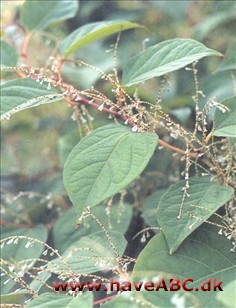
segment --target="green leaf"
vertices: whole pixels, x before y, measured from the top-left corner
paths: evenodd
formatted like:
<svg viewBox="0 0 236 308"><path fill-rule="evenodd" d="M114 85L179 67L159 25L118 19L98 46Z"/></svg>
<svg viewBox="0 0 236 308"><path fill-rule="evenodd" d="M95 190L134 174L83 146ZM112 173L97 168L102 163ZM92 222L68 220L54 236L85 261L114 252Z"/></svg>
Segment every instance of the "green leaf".
<svg viewBox="0 0 236 308"><path fill-rule="evenodd" d="M212 98L216 98L214 99L219 103L220 103L235 96L234 83L234 81L236 77L236 75L234 75L232 71L223 71L215 74L204 79L199 82L200 87L203 92L205 96L206 97L200 97L200 102L199 102L201 110L203 108L208 100L212 100Z"/></svg>
<svg viewBox="0 0 236 308"><path fill-rule="evenodd" d="M125 86L129 86L143 82L154 77L161 76L166 74L177 70L186 66L191 63L200 59L207 56L222 56L222 54L214 50L208 48L201 43L191 39L173 39L164 41L146 49L138 55L130 59L124 68L122 80L122 84Z"/></svg>
<svg viewBox="0 0 236 308"><path fill-rule="evenodd" d="M190 197L186 197L183 206L183 213L181 219L177 219L183 195L182 189L185 185L187 181L183 180L171 186L161 199L158 205L157 212L157 220L165 236L168 243L170 254L172 254L187 237L206 220L219 208L227 202L231 197L234 190L230 187L221 185L216 182L211 182L209 178L200 177L202 178L192 178L188 181L190 186L187 191ZM190 217L190 213L195 216L194 217Z"/></svg>
<svg viewBox="0 0 236 308"><path fill-rule="evenodd" d="M5 40L1 40L0 45L1 43L1 62L0 64L4 66L16 66L18 61L18 55L16 50L12 45L8 44Z"/></svg>
<svg viewBox="0 0 236 308"><path fill-rule="evenodd" d="M70 18L74 17L77 13L79 5L79 1L67 0L63 0L43 1L45 2L34 0L26 0L22 7L21 14L21 18L20 18L22 25L26 27L30 31L37 29L41 30L46 28L51 25Z"/></svg>
<svg viewBox="0 0 236 308"><path fill-rule="evenodd" d="M60 253L65 251L68 247L78 240L83 236L86 236L95 232L101 231L101 227L97 223L91 216L86 218L84 222L76 229L77 223L76 213L74 207L72 207L61 216L56 222L53 228L54 247L59 250ZM122 210L118 204L113 204L111 208L110 217L110 225L109 222L109 217L106 212L107 211L107 207L103 205L100 205L92 209L91 211L107 230L109 230L109 226L112 225L112 231L116 231L124 235L129 226L132 216L132 208L130 204L123 204Z"/></svg>
<svg viewBox="0 0 236 308"><path fill-rule="evenodd" d="M51 273L44 271L37 274L37 279L34 279L30 284L30 289L33 290L38 293L43 286L44 286L43 282L45 282L51 277Z"/></svg>
<svg viewBox="0 0 236 308"><path fill-rule="evenodd" d="M127 243L124 237L119 232L109 231L110 240L103 231L101 231L82 237L73 243L66 251L62 256L63 259L59 258L53 260L52 264L48 263L48 268L57 274L61 274L62 270L68 272L71 268L74 273L78 273L88 274L96 272L102 270L112 270L118 266L117 254L114 252L111 241L116 248L119 257L123 256Z"/></svg>
<svg viewBox="0 0 236 308"><path fill-rule="evenodd" d="M28 297L30 296L31 298L29 291L25 290L27 289L22 289L18 291L17 292L17 293L12 292L14 293L5 294L0 296L0 300L1 304L20 304L22 303L22 299L26 296ZM46 282L51 276L51 274L45 271L37 275L37 281L35 278L29 285L30 289L33 290L38 293L40 289L44 286L42 282ZM9 278L8 276L7 279Z"/></svg>
<svg viewBox="0 0 236 308"><path fill-rule="evenodd" d="M147 224L150 226L155 227L157 227L156 211L157 205L163 195L166 191L166 189L158 189L158 190L148 197L146 198L142 208L142 212L143 212L142 216Z"/></svg>
<svg viewBox="0 0 236 308"><path fill-rule="evenodd" d="M215 127L214 134L215 136L228 137L236 137L236 97L233 98L222 103L222 105L226 106L227 107L229 111L225 111L224 114L221 110L217 109L214 117L215 119Z"/></svg>
<svg viewBox="0 0 236 308"><path fill-rule="evenodd" d="M141 27L139 24L127 21L117 20L115 21L103 21L91 23L82 26L74 31L67 37L61 42L61 51L65 57L74 52L80 48L86 45L99 39L110 35L122 31L134 28Z"/></svg>
<svg viewBox="0 0 236 308"><path fill-rule="evenodd" d="M226 308L233 308L235 307L236 299L236 292L235 294L236 286L236 280L233 280L233 281L229 283L225 286L224 287L223 292L218 292L217 296L216 297L223 305Z"/></svg>
<svg viewBox="0 0 236 308"><path fill-rule="evenodd" d="M134 300L129 299L132 298L132 293L130 292L124 292L119 295L118 295L113 299L104 303L101 307L108 308L141 308L145 307L144 304Z"/></svg>
<svg viewBox="0 0 236 308"><path fill-rule="evenodd" d="M78 142L80 138L79 134L78 129L76 129L74 130L68 134L63 136L59 139L58 146L58 153L60 161L60 165L63 167L66 160L68 156L73 148Z"/></svg>
<svg viewBox="0 0 236 308"><path fill-rule="evenodd" d="M174 255L169 255L168 246L162 233L155 236L149 241L147 245L141 253L138 258L132 274L132 281L137 282L145 280L155 282L156 287L158 278L163 277L169 290L169 279L177 277L181 282L186 278L191 278L195 281L186 285L194 288L192 292L177 291L175 292L167 292L161 289L157 292L135 292L137 299L145 300L159 307L177 307L173 302L174 293L184 297L184 307L192 307L193 305L197 307L215 307L220 308L223 306L218 304L216 298L217 292L202 292L200 289L198 293L194 289L200 287L201 283L205 281L209 278L216 278L218 282L223 280L223 291L225 285L235 279L236 270L234 254L230 253L231 245L230 241L223 236L218 235L215 227L204 225L186 240L179 248Z"/></svg>
<svg viewBox="0 0 236 308"><path fill-rule="evenodd" d="M54 87L50 89L47 89L47 85L43 84L40 84L33 80L29 79L17 79L4 83L1 87L1 119L9 119L11 115L20 111L30 108L38 106L44 104L51 103L62 99L62 95L57 92Z"/></svg>
<svg viewBox="0 0 236 308"><path fill-rule="evenodd" d="M1 257L6 260L10 261L13 257L16 262L18 262L26 259L39 257L44 249L44 245L35 242L31 245L33 246L26 249L25 244L30 241L26 238L27 239L19 239L18 244L11 243L5 244L9 241L6 238L14 236L14 237L19 236L23 236L34 239L37 239L43 242L45 242L47 238L48 233L46 228L42 225L38 225L37 227L30 229L23 228L7 232L8 231L4 232L4 228L1 237L1 241L5 243L2 249L2 253Z"/></svg>
<svg viewBox="0 0 236 308"><path fill-rule="evenodd" d="M84 206L94 206L115 194L132 182L144 169L152 156L157 145L158 138L156 134L152 133L134 133L129 129L123 126L115 124L110 124L97 129L80 141L74 148L67 159L64 168L64 184L71 200L76 209L78 217L81 215Z"/></svg>
<svg viewBox="0 0 236 308"><path fill-rule="evenodd" d="M14 266L14 262L20 262L30 259L30 263L32 267L34 263L35 263L40 256L44 249L44 245L40 243L34 242L34 239L39 240L44 243L46 241L48 233L46 228L42 225L38 225L37 227L30 229L22 228L11 231L5 231L5 229L2 230L3 232L1 236L1 246L2 244L1 253L1 258L13 264ZM2 287L1 286L2 293L7 293L11 290L15 283L15 282L11 280L5 286L4 282L10 277L4 276L4 279L1 279ZM18 243L14 243L12 236L16 241L16 237L21 237L21 235L28 238L19 238ZM14 270L15 273L19 271L16 267ZM33 244L28 247L29 241Z"/></svg>
<svg viewBox="0 0 236 308"><path fill-rule="evenodd" d="M46 292L40 295L24 307L29 308L45 308L58 307L68 308L81 307L92 308L93 306L93 294L92 292L88 292L84 293L83 294L76 297Z"/></svg>
<svg viewBox="0 0 236 308"><path fill-rule="evenodd" d="M3 304L17 304L19 303L20 305L20 302L24 296L25 295L29 295L29 293L28 292L24 292L20 291L22 292L14 293L15 292L11 293L2 295L0 295L0 303Z"/></svg>

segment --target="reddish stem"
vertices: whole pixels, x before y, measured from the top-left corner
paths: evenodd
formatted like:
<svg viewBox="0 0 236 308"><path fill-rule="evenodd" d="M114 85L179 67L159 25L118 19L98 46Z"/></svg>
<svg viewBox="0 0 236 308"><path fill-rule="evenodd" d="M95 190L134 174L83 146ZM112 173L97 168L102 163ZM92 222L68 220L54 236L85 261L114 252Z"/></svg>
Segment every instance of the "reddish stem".
<svg viewBox="0 0 236 308"><path fill-rule="evenodd" d="M124 114L120 114L119 112L112 110L109 109L104 107L103 110L103 111L116 116L120 117L125 121L127 121L130 125L134 126L135 125L132 121L132 120L127 119L127 118ZM160 139L159 140L159 145L163 146L171 150L181 154L185 154L185 150L181 149L171 145L164 141ZM87 99L83 97L82 96L78 104L87 104L92 106L97 109L98 109L99 105L97 103L90 101ZM196 153L189 153L189 156L193 158L195 158L199 155ZM74 105L78 105L77 104L73 102Z"/></svg>
<svg viewBox="0 0 236 308"><path fill-rule="evenodd" d="M62 68L65 61L64 59L61 59L59 64L58 67L58 78L62 80Z"/></svg>
<svg viewBox="0 0 236 308"><path fill-rule="evenodd" d="M66 98L65 99L69 105L74 106L78 106L81 104L89 105L97 109L100 105L96 103L92 100L90 100L80 95L80 98L78 102L71 101L70 99ZM125 114L123 114L118 111L112 110L108 108L104 107L103 107L102 111L113 115L122 118L124 122L126 122L132 126L136 125L135 124L132 120L128 119ZM159 145L160 145L171 150L184 155L185 154L185 150L175 147L160 139L159 140ZM60 86L65 89L68 89L68 85L64 82L60 82ZM190 158L197 158L198 154L199 153L189 153ZM61 69L64 62L65 61L61 61L59 67L59 69L58 78L61 74ZM35 75L36 79L37 75Z"/></svg>
<svg viewBox="0 0 236 308"><path fill-rule="evenodd" d="M21 56L24 57L27 65L30 66L29 58L28 54L29 44L31 39L32 33L33 32L30 32L26 35L22 51Z"/></svg>
<svg viewBox="0 0 236 308"><path fill-rule="evenodd" d="M182 154L185 154L185 150L181 149L171 145L164 141L160 139L159 140L159 145L163 146L169 149ZM189 156L193 158L195 158L199 155L196 153L189 153Z"/></svg>
<svg viewBox="0 0 236 308"><path fill-rule="evenodd" d="M114 295L112 295L108 297L98 300L94 302L93 301L93 305L97 305L110 300L116 297L118 295L116 294Z"/></svg>

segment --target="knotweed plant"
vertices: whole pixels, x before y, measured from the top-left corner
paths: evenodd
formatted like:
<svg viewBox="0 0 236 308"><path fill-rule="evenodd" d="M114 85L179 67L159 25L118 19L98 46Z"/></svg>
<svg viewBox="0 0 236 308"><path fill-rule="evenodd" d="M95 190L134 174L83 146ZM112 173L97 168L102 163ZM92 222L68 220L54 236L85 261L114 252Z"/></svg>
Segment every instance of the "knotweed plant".
<svg viewBox="0 0 236 308"><path fill-rule="evenodd" d="M76 1L69 1L67 11L62 15L63 1L49 1L43 4L39 1L26 1L21 9L20 25L24 30L23 46L18 46L7 37L2 43L2 106L1 117L7 130L9 123L18 119L15 113L44 104L45 112L54 106L65 105L69 106L69 124L61 123L65 126L73 124L76 128L70 135L64 151L63 176L64 190L51 191L20 189L15 193L3 186L2 192L1 222L3 233L1 241L2 257L1 261L2 299L7 306L18 307L36 307L45 302L50 306L55 299L60 307L70 305L85 307L133 304L137 307L187 307L191 306L202 307L211 304L217 307L223 302L226 306L232 304L217 294L211 295L210 299L197 292L191 293L181 289L174 295L163 290L152 292L132 290L113 291L109 289L110 278L120 283L148 281L157 284L162 278L169 280L175 277L193 277L192 287L196 288L210 276L223 281L223 287L230 288L234 278L232 274L235 269L234 253L236 248L235 167L235 88L223 99L209 93L201 84L200 67L204 57L218 57L222 62L219 67L230 61L221 53L207 47L196 40L179 38L162 41L147 48L127 61L121 69L119 62L119 49L125 30L143 27L138 24L127 21L102 21L81 26L60 42L49 32L44 31L56 21L74 17L78 9ZM113 69L108 72L82 60L78 50L86 45L113 34L117 34L109 53L113 55ZM189 124L182 120L183 108L168 107L168 92L173 91L173 72L181 69L191 83L191 92L187 99L192 111L188 118ZM79 87L66 76L65 69L69 67L75 71L90 70L90 74L99 74L98 81L88 88ZM32 61L31 48L34 38L41 37L48 39L47 56L43 61ZM98 292L92 292L88 283L82 289L75 287L83 282L102 283L104 288ZM156 98L148 100L145 94L149 80L154 81L152 91ZM46 19L38 13L34 20L30 13L51 11ZM32 110L22 112L33 116ZM234 81L234 75L230 70L230 78ZM49 170L46 176L52 176ZM41 180L36 176L36 183Z"/></svg>

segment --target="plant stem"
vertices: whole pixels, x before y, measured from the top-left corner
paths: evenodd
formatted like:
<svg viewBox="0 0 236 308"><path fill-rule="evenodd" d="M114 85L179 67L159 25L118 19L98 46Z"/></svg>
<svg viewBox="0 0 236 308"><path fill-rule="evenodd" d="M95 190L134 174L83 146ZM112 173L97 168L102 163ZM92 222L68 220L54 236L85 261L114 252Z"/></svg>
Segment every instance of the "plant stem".
<svg viewBox="0 0 236 308"><path fill-rule="evenodd" d="M80 97L78 102L71 101L69 98L63 97L70 106L79 106L82 104L89 105L97 109L100 105L95 102L84 97L79 94ZM136 125L135 124L131 119L128 119L126 115L114 110L108 109L110 108L103 107L102 111L118 117L123 119L123 121L132 126ZM185 150L179 148L171 145L164 141L160 139L159 140L159 145L160 145L173 151L181 154L185 154ZM68 89L68 84L64 83L66 82L61 81L60 83L60 87L64 89ZM61 75L61 71L64 60L60 62L60 63L58 71L58 77L62 76ZM189 153L190 158L197 158L198 154L196 153ZM32 76L37 77L37 74Z"/></svg>
<svg viewBox="0 0 236 308"><path fill-rule="evenodd" d="M114 295L112 295L108 297L98 300L93 303L93 305L97 305L112 299L116 297L118 295L116 294Z"/></svg>
<svg viewBox="0 0 236 308"><path fill-rule="evenodd" d="M118 112L104 107L103 110L103 111L113 115L117 116L121 118L125 121L126 121L131 125L133 126L136 125L123 114L121 114ZM96 103L91 101L83 97L82 96L80 100L77 104L66 99L67 102L71 105L73 104L74 106L80 104L87 104L92 106L98 110L99 104ZM160 139L159 140L159 145L164 146L164 147L181 154L185 154L185 150L179 148L171 145L164 141ZM195 158L199 155L196 153L191 153L188 155L192 158Z"/></svg>
<svg viewBox="0 0 236 308"><path fill-rule="evenodd" d="M21 55L22 55L23 58L24 56L27 65L30 66L29 58L28 54L29 44L31 39L32 33L33 32L29 32L26 36L25 39Z"/></svg>
<svg viewBox="0 0 236 308"><path fill-rule="evenodd" d="M212 137L213 133L211 131L207 136L205 140L206 144L209 142Z"/></svg>
<svg viewBox="0 0 236 308"><path fill-rule="evenodd" d="M159 145L163 146L169 149L181 154L185 154L185 150L181 149L171 145L164 141L160 139L159 140ZM195 158L199 155L196 153L189 153L189 155L191 158Z"/></svg>

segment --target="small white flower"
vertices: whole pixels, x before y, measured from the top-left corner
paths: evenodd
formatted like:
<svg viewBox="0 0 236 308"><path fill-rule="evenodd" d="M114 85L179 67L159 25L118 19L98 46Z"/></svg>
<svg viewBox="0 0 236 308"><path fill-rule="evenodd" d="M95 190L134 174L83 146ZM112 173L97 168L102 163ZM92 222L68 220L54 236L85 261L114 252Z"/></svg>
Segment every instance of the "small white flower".
<svg viewBox="0 0 236 308"><path fill-rule="evenodd" d="M101 111L102 111L104 107L104 103L102 103L102 104L98 106L98 110Z"/></svg>
<svg viewBox="0 0 236 308"><path fill-rule="evenodd" d="M30 248L32 246L32 242L30 241L28 241L25 246L25 248Z"/></svg>
<svg viewBox="0 0 236 308"><path fill-rule="evenodd" d="M8 245L13 243L14 239L15 238L10 238L12 239L8 240L6 244Z"/></svg>
<svg viewBox="0 0 236 308"><path fill-rule="evenodd" d="M146 242L146 238L145 234L143 234L140 241L142 242L140 243L145 243Z"/></svg>
<svg viewBox="0 0 236 308"><path fill-rule="evenodd" d="M174 305L175 305L176 308L184 308L185 306L185 297L183 295L181 296L177 293L173 295L171 299L171 303Z"/></svg>
<svg viewBox="0 0 236 308"><path fill-rule="evenodd" d="M10 272L13 272L15 268L15 266L11 265L8 267Z"/></svg>

